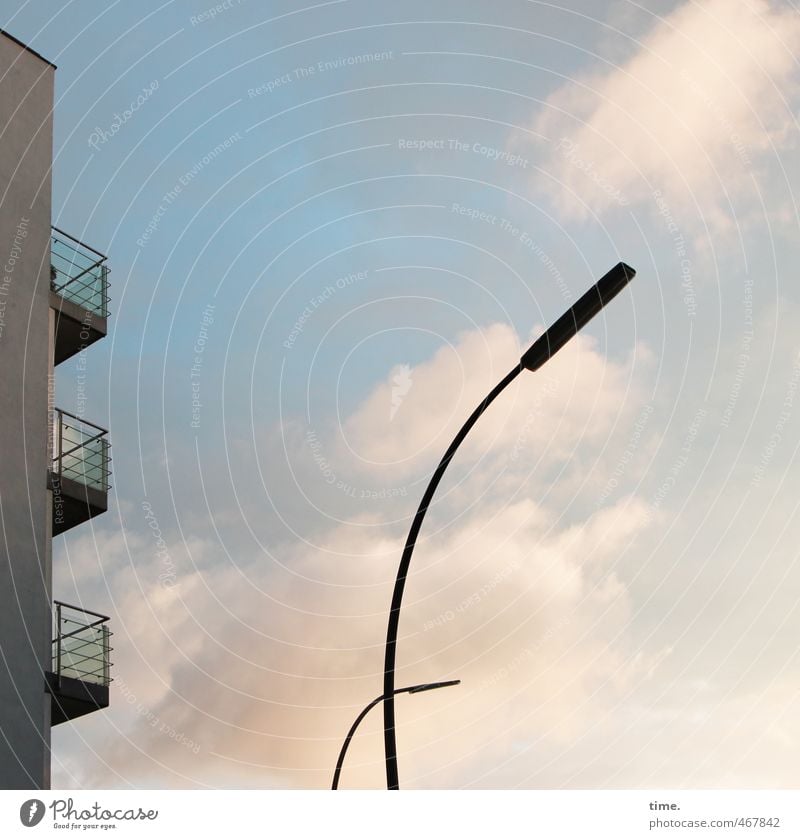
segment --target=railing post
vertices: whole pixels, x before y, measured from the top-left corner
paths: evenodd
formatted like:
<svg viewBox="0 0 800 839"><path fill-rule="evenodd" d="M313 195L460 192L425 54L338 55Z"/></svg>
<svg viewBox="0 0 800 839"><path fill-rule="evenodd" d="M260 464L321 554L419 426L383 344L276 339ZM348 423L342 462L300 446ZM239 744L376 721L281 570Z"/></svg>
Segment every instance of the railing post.
<svg viewBox="0 0 800 839"><path fill-rule="evenodd" d="M109 631L107 626L103 625L102 627L103 637L103 684L108 686L110 679L110 660L109 637Z"/></svg>
<svg viewBox="0 0 800 839"><path fill-rule="evenodd" d="M58 420L58 474L60 479L62 473L62 464L63 442L63 417L60 409L56 408L56 412Z"/></svg>
<svg viewBox="0 0 800 839"><path fill-rule="evenodd" d="M103 264L102 267L100 295L101 293L101 313L103 317L108 317L108 276L109 270L107 265Z"/></svg>
<svg viewBox="0 0 800 839"><path fill-rule="evenodd" d="M61 605L58 601L56 604L56 642L57 646L56 655L56 672L59 688L61 684L62 658L61 629Z"/></svg>

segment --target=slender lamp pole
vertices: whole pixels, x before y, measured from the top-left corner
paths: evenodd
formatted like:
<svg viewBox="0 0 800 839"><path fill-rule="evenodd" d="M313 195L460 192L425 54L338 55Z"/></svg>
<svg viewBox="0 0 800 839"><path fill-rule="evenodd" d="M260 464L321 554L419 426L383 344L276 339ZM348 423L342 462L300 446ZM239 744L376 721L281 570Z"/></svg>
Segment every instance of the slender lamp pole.
<svg viewBox="0 0 800 839"><path fill-rule="evenodd" d="M499 394L525 369L534 371L540 368L635 277L635 270L620 261L590 289L541 336L534 343L522 356L519 363L504 377L477 407L453 440L432 476L415 515L403 551L395 583L389 616L385 654L383 695L376 702L383 700L384 716L384 739L387 789L399 790L394 706L396 651L400 612L404 588L415 544L425 516L439 482L458 448L473 426Z"/></svg>
<svg viewBox="0 0 800 839"><path fill-rule="evenodd" d="M358 726L373 707L388 698L383 694L376 698L365 707L357 717L349 730L341 748L337 761L331 789L337 791L341 772L347 750ZM413 694L456 685L460 684L460 679L440 682L421 684L394 690L394 695L405 693Z"/></svg>

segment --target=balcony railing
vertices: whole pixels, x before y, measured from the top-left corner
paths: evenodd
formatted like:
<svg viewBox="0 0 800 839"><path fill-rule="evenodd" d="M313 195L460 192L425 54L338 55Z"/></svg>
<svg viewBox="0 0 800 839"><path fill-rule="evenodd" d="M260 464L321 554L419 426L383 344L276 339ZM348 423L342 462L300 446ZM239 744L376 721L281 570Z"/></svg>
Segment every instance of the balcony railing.
<svg viewBox="0 0 800 839"><path fill-rule="evenodd" d="M107 687L111 683L110 639L111 633L108 626L109 617L58 601L54 601L54 620L55 628L53 644L53 672L57 679L66 678L79 680L86 683Z"/></svg>
<svg viewBox="0 0 800 839"><path fill-rule="evenodd" d="M107 257L54 226L51 233L51 289L65 299L78 305L91 312L104 318L108 317L108 276L109 270L106 264Z"/></svg>
<svg viewBox="0 0 800 839"><path fill-rule="evenodd" d="M54 411L54 443L53 474L59 477L77 481L92 489L107 492L110 485L110 444L107 430L86 421L57 407Z"/></svg>

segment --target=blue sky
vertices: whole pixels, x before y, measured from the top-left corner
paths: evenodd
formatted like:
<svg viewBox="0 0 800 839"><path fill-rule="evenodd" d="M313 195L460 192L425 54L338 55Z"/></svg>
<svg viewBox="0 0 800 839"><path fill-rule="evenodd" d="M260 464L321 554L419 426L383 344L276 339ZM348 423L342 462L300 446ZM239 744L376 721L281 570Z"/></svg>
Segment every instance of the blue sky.
<svg viewBox="0 0 800 839"><path fill-rule="evenodd" d="M110 513L60 539L54 551L54 594L115 615L115 686L110 710L54 731L54 786L324 786L351 718L380 690L381 644L399 548L427 477L458 425L537 334L620 258L639 270L631 286L539 375L524 377L486 416L452 467L415 556L401 628L401 679L463 678L459 689L398 701L402 780L416 787L791 786L798 738L796 442L798 438L797 243L797 10L789 3L747 0L735 18L725 2L407 3L397 7L349 0L298 7L249 0L215 11L210 3L23 4L2 25L57 64L53 185L54 223L110 255L112 332L89 352L86 417L112 428L115 485ZM347 784L383 785L378 714L354 746ZM74 408L77 372L67 363L58 369L58 404ZM152 538L155 519L167 549Z"/></svg>

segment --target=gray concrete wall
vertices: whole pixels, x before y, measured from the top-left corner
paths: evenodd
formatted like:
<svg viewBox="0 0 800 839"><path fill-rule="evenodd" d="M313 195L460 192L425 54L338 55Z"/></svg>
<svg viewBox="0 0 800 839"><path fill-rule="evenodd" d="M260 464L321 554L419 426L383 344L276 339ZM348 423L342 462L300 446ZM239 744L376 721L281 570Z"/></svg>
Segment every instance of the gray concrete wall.
<svg viewBox="0 0 800 839"><path fill-rule="evenodd" d="M48 430L49 332L49 247L51 208L52 118L54 68L0 32L0 789L49 787L50 747L49 701L44 689L43 671L50 668L51 644L51 588L50 499L46 487Z"/></svg>

